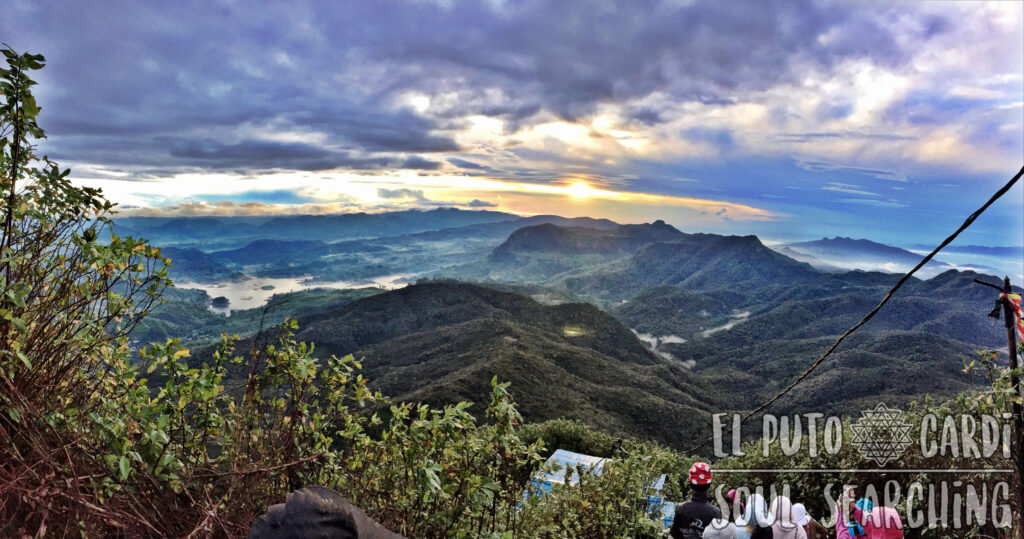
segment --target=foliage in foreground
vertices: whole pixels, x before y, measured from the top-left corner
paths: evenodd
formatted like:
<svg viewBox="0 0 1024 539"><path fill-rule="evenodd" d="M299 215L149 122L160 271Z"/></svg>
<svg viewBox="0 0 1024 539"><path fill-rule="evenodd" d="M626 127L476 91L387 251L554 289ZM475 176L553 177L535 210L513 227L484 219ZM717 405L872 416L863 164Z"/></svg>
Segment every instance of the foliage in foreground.
<svg viewBox="0 0 1024 539"><path fill-rule="evenodd" d="M504 385L494 382L486 425L478 425L464 402L437 410L405 403L388 406L387 423L372 411L389 404L382 395L369 391L353 357L332 358L322 365L311 354L312 348L292 340L293 325L285 325L276 344L248 357L234 356L231 339L226 339L210 364L190 369L185 361L189 351L172 342L143 349L140 362L130 363L123 356L105 360L101 386L93 395L99 404L86 417L69 409L48 418L49 427L77 440L63 449L74 451L73 464L88 463L92 473L72 491L63 485L70 477L60 473L39 483L17 479L3 486L9 527L4 533L25 533L74 522L87 533L243 536L252 519L287 492L306 484L321 484L337 489L389 528L411 537L496 536L620 536L630 530L655 529L646 515L645 487L668 465L668 453L637 447L635 452L619 452L600 477L585 475L577 488L558 488L543 497L532 496L530 478L542 461L543 442L526 443L520 436L522 421ZM83 501L48 514L44 499L31 497L31 491L53 493L60 490ZM245 387L225 388L221 383L229 363L252 368ZM158 390L150 390L152 379L161 381ZM85 455L99 455L91 464ZM7 467L12 476L20 470Z"/></svg>

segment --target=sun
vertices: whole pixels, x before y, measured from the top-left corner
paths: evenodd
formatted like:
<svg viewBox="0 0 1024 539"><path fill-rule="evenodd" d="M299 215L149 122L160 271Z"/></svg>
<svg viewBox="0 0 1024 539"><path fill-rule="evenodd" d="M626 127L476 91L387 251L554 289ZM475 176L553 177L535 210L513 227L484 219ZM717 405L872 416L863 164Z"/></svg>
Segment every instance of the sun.
<svg viewBox="0 0 1024 539"><path fill-rule="evenodd" d="M568 194L574 198L583 199L591 197L598 193L599 191L582 182L575 182L567 190Z"/></svg>

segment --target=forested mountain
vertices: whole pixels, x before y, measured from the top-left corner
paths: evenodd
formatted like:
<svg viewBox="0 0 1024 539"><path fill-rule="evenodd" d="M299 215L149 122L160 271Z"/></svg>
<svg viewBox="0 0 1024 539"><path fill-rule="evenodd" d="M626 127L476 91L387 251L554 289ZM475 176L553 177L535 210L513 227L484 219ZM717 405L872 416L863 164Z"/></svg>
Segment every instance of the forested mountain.
<svg viewBox="0 0 1024 539"><path fill-rule="evenodd" d="M492 282L545 283L561 277L596 271L615 263L624 261L643 245L685 236L681 232L661 221L650 224L603 226L599 228L586 226L561 226L551 223L520 228L509 235L507 239L493 249L486 257L439 271L439 276Z"/></svg>
<svg viewBox="0 0 1024 539"><path fill-rule="evenodd" d="M685 444L688 436L708 427L712 405L706 385L680 364L658 356L644 346L631 331L613 317L588 304L573 303L547 306L520 295L472 284L449 281L425 282L358 300L315 314L298 317L299 339L316 343L317 356L353 354L362 359L363 371L373 386L398 399L437 404L467 400L478 404L471 411L481 414L493 376L508 382L525 418L530 421L564 418L578 419L607 432L653 439L677 446ZM243 349L252 343L248 339L241 344Z"/></svg>
<svg viewBox="0 0 1024 539"><path fill-rule="evenodd" d="M551 223L521 228L513 233L491 253L490 259L494 261L517 261L517 255L527 256L548 253L561 256L597 253L620 253L634 251L643 245L660 241L667 241L681 237L682 233L660 220L648 225L624 225L608 229L559 226Z"/></svg>

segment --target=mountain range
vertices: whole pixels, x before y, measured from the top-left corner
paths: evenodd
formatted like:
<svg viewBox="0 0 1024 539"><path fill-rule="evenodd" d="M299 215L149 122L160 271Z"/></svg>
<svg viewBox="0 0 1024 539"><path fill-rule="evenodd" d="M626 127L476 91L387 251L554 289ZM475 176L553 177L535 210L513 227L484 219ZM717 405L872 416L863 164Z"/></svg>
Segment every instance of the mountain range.
<svg viewBox="0 0 1024 539"><path fill-rule="evenodd" d="M540 216L493 221L489 213L479 223L391 236L333 241L260 238L227 250L170 249L193 272L250 279L272 274L371 275L381 272L416 271L415 284L389 291L378 288L326 289L276 295L268 308L237 311L227 318L206 310L209 294L175 289L134 335L138 343L183 334L197 347L196 362L220 332L239 332L249 340L259 328L291 316L299 320L299 338L316 343L318 355L356 354L373 386L400 400L442 404L466 399L483 405L493 376L510 383L527 421L571 417L611 433L647 438L681 448L707 432L711 411L748 410L793 379L838 335L870 310L899 277L891 273L817 268L765 245L758 237L686 233L662 222L621 226L609 221ZM972 383L961 368L977 349L1006 346L997 323L985 317L994 299L990 290L972 283L975 277L997 282L997 277L949 268L928 280L910 279L887 306L794 392L775 405L779 413L812 411L852 414L881 400L891 405L955 393ZM782 247L826 253L879 253L911 259L882 244L839 238Z"/></svg>

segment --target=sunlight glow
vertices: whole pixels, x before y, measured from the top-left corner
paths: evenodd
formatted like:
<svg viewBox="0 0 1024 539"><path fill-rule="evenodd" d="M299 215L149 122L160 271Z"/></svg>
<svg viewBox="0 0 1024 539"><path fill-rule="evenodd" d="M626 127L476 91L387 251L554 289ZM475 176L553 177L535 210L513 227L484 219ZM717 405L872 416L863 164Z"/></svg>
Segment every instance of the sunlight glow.
<svg viewBox="0 0 1024 539"><path fill-rule="evenodd" d="M574 182L567 190L568 194L574 198L585 199L600 193L600 191L591 187L585 183L581 182Z"/></svg>
<svg viewBox="0 0 1024 539"><path fill-rule="evenodd" d="M251 178L226 173L212 174L191 173L175 175L172 182L142 182L120 178L78 177L72 180L80 184L100 188L117 203L122 204L118 211L124 216L318 214L364 211L369 213L443 205L473 209L485 208L524 215L580 211L600 211L611 218L642 222L644 215L665 215L672 210L679 220L679 211L684 209L696 215L707 215L719 220L721 209L727 209L730 219L768 221L786 217L781 213L730 201L615 190L597 187L585 178L569 176L556 183L515 182L477 176L472 177L447 175L421 176L410 172L369 176L355 173L292 172L272 174ZM280 204L272 201L244 200L246 193L288 189L309 202L300 204ZM84 167L76 170L106 175L105 171ZM566 199L579 200L578 205L566 205ZM181 191L202 194L182 197ZM381 196L389 190L402 195ZM238 195L238 201L226 195Z"/></svg>

